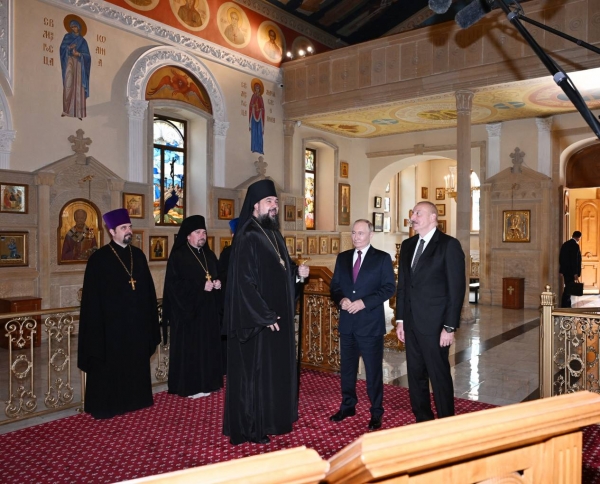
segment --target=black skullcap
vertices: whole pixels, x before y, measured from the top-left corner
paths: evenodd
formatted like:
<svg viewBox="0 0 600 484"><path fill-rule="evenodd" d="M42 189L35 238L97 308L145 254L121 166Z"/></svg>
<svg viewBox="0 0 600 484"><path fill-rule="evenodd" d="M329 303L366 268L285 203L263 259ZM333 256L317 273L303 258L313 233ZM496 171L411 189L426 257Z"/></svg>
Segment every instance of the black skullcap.
<svg viewBox="0 0 600 484"><path fill-rule="evenodd" d="M193 215L184 219L182 223L174 243L173 250L175 250L187 243L187 236L196 230L201 229L206 230L205 218L200 215Z"/></svg>
<svg viewBox="0 0 600 484"><path fill-rule="evenodd" d="M239 216L238 227L242 227L247 220L253 215L254 205L265 198L270 197L277 197L276 189L273 181L269 179L264 179L254 183L248 187L248 190Z"/></svg>

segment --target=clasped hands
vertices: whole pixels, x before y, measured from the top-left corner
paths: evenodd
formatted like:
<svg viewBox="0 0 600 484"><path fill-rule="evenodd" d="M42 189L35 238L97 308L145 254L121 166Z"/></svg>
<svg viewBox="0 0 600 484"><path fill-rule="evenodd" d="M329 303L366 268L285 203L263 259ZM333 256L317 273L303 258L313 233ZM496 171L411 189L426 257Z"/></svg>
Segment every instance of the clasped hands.
<svg viewBox="0 0 600 484"><path fill-rule="evenodd" d="M352 302L347 298L343 298L340 303L341 310L347 310L350 314L354 314L365 308L365 305L361 299Z"/></svg>
<svg viewBox="0 0 600 484"><path fill-rule="evenodd" d="M214 289L218 290L221 289L221 281L217 279L218 280L208 280L206 281L204 290L209 292L213 290Z"/></svg>

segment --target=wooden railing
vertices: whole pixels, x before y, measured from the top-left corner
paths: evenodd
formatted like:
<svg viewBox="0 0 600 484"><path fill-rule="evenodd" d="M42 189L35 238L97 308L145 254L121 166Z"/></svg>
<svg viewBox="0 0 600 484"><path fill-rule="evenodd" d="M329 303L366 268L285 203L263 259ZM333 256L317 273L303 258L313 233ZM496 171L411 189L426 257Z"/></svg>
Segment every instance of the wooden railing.
<svg viewBox="0 0 600 484"><path fill-rule="evenodd" d="M478 412L366 434L344 448L327 461L320 459L316 453L304 447L265 454L207 466L129 481L137 483L287 483L326 483L331 484L385 482L403 484L510 482L537 483L580 483L582 475L582 427L600 422L600 396L587 392L572 394L486 410Z"/></svg>

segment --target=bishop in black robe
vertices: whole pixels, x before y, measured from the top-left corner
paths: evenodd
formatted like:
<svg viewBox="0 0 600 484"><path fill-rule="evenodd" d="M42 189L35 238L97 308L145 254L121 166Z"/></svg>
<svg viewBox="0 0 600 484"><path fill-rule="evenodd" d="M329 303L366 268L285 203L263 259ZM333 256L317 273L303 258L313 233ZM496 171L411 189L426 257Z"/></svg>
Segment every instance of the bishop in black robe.
<svg viewBox="0 0 600 484"><path fill-rule="evenodd" d="M168 392L184 397L189 396L204 396L223 387L221 352L221 328L220 307L222 303L217 267L217 256L208 248L206 229L204 217L197 215L186 218L183 222L167 264L163 301L163 341L167 338L165 324L170 324L170 348ZM207 271L211 278L207 280Z"/></svg>
<svg viewBox="0 0 600 484"><path fill-rule="evenodd" d="M230 442L235 445L248 441L264 444L269 442L268 435L278 435L292 431L294 422L298 419L298 397L297 393L294 308L297 268L290 259L283 239L276 224L268 228L269 224L262 226L255 215L255 205L270 196L274 205L267 213L276 222L278 213L276 193L273 181L263 179L249 187L233 242L228 276L224 323L228 331L227 379L224 421L224 434L230 437ZM302 266L303 277L308 275L308 267Z"/></svg>
<svg viewBox="0 0 600 484"><path fill-rule="evenodd" d="M153 405L150 360L160 340L156 294L152 278L144 252L130 244L132 234L129 216L124 208L104 214L104 219L113 237L112 241L92 254L87 263L82 294L78 343L78 367L87 374L84 411L99 419L111 417Z"/></svg>

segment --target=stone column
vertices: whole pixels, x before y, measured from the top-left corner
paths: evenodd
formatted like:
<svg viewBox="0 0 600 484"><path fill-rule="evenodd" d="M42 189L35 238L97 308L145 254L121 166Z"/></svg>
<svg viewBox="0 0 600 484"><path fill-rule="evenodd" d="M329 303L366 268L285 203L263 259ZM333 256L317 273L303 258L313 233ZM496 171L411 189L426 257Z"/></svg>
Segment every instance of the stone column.
<svg viewBox="0 0 600 484"><path fill-rule="evenodd" d="M488 135L488 151L486 176L490 177L500 172L500 140L502 123L493 123L485 125ZM479 180L482 182L485 180Z"/></svg>
<svg viewBox="0 0 600 484"><path fill-rule="evenodd" d="M122 207L122 193L124 189L125 181L118 179L108 179L108 185L110 192L110 204L111 210L117 209Z"/></svg>
<svg viewBox="0 0 600 484"><path fill-rule="evenodd" d="M551 159L552 147L551 130L553 122L553 117L548 117L546 118L536 118L536 123L538 130L538 171L550 177L551 177L552 157Z"/></svg>
<svg viewBox="0 0 600 484"><path fill-rule="evenodd" d="M470 241L471 205L470 175L471 169L471 116L473 93L467 90L458 90L456 94L457 116L457 215L456 223L457 237L461 244L465 255L466 282L468 288L470 265ZM474 322L475 320L469 304L469 293L467 289L465 296L461 318L461 322Z"/></svg>
<svg viewBox="0 0 600 484"><path fill-rule="evenodd" d="M35 175L35 183L37 187L38 197L38 244L39 284L40 295L44 308L49 306L51 299L50 269L51 259L50 249L51 245L51 236L50 223L50 190L54 183L56 174L47 172L41 172ZM30 240L30 248L33 244Z"/></svg>
<svg viewBox="0 0 600 484"><path fill-rule="evenodd" d="M129 164L128 175L129 181L143 183L146 181L146 145L144 141L144 135L146 127L146 115L148 108L148 101L132 100L130 99L127 104L127 112L129 120Z"/></svg>
<svg viewBox="0 0 600 484"><path fill-rule="evenodd" d="M284 135L284 191L287 193L293 193L293 138L295 131L296 122L286 120L283 127Z"/></svg>
<svg viewBox="0 0 600 484"><path fill-rule="evenodd" d="M225 158L226 150L226 136L229 126L229 122L215 120L213 125L214 135L214 152L213 174L212 185L215 187L225 187L226 157Z"/></svg>

